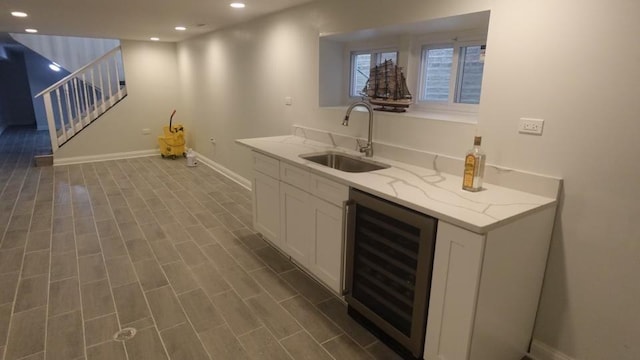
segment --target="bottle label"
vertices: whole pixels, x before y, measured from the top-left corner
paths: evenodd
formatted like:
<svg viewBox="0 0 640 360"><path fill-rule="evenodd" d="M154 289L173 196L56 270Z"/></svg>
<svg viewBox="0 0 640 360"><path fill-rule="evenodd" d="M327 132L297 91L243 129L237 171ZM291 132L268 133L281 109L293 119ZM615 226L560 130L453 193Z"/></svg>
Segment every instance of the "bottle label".
<svg viewBox="0 0 640 360"><path fill-rule="evenodd" d="M470 154L465 157L465 164L463 180L463 188L473 188L474 177L476 168L476 157Z"/></svg>

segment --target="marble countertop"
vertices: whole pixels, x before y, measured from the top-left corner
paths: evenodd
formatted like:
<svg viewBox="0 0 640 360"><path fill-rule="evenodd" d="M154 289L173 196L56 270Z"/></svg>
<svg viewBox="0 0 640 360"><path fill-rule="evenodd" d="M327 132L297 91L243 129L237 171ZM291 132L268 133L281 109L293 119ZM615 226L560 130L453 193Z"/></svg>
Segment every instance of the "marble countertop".
<svg viewBox="0 0 640 360"><path fill-rule="evenodd" d="M375 156L370 159L387 164L390 168L364 173L348 173L323 166L301 158L299 155L330 150L361 156L362 154L293 135L235 140L240 144L262 153L305 168L314 173L344 184L364 191L477 233L483 234L506 223L556 204L556 199L485 183L481 192L469 192L461 189L462 176L443 173L433 170Z"/></svg>

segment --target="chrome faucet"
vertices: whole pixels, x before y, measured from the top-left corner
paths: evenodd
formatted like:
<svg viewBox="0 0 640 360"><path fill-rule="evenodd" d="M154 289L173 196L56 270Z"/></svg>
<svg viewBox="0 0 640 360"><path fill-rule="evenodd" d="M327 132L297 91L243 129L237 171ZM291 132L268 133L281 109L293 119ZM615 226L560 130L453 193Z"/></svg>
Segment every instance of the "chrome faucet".
<svg viewBox="0 0 640 360"><path fill-rule="evenodd" d="M361 140L357 139L358 151L365 154L365 157L372 157L373 155L372 139L373 127L373 110L372 106L368 103L363 101L358 101L350 104L347 110L346 114L342 123L343 126L348 126L349 122L350 115L352 111L355 107L361 106L367 109L369 116L368 139L366 144L362 145L360 141Z"/></svg>

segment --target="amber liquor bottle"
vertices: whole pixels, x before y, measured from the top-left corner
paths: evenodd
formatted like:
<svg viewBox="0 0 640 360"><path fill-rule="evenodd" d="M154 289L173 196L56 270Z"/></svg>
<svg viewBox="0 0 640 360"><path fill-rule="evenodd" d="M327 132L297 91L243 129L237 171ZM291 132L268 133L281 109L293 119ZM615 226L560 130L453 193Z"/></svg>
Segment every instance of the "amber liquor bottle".
<svg viewBox="0 0 640 360"><path fill-rule="evenodd" d="M485 161L486 156L480 147L481 143L481 136L475 136L474 141L474 147L468 151L465 157L464 164L463 184L462 188L465 190L475 192L481 190L483 181Z"/></svg>

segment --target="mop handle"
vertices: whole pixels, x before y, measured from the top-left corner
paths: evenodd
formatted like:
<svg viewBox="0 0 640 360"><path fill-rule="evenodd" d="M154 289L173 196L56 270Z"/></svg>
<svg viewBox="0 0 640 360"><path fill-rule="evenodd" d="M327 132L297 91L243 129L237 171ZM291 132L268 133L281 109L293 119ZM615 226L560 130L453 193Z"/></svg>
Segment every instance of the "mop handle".
<svg viewBox="0 0 640 360"><path fill-rule="evenodd" d="M173 133L174 132L172 128L172 120L176 112L176 110L174 109L170 117L170 124L169 128L171 133Z"/></svg>

